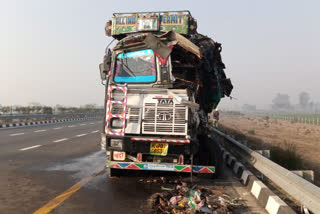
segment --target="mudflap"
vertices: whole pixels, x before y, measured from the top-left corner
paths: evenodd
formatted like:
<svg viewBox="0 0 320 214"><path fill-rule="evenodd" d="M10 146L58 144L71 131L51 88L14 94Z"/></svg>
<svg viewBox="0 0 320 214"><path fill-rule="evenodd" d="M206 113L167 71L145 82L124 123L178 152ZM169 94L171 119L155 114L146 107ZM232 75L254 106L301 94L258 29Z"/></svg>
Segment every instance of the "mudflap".
<svg viewBox="0 0 320 214"><path fill-rule="evenodd" d="M221 147L220 145L215 138L212 137L207 135L201 135L199 136L198 136L200 144L199 146L199 150L195 156L194 160L194 164L196 165L209 166L214 165L215 167L215 172L212 177L212 178L216 178L220 176L222 174L223 166L221 151Z"/></svg>

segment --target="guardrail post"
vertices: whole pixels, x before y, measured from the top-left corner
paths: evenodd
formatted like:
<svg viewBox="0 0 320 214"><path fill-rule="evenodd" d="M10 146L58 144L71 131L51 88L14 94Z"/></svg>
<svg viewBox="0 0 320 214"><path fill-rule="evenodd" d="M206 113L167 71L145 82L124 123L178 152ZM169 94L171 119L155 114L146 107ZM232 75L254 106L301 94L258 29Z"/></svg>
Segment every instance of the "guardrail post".
<svg viewBox="0 0 320 214"><path fill-rule="evenodd" d="M291 170L291 172L296 173L294 174L298 175L303 178L312 183L314 183L314 171L312 170Z"/></svg>
<svg viewBox="0 0 320 214"><path fill-rule="evenodd" d="M260 154L269 159L270 159L270 150L256 150L254 151Z"/></svg>

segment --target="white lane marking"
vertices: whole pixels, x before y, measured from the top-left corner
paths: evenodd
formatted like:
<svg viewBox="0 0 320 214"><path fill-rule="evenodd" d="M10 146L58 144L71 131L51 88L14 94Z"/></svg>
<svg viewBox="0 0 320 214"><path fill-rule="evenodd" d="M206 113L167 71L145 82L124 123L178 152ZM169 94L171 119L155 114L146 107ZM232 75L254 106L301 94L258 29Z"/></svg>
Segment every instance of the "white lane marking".
<svg viewBox="0 0 320 214"><path fill-rule="evenodd" d="M98 130L94 130L96 131L92 131L91 133L96 133L100 131Z"/></svg>
<svg viewBox="0 0 320 214"><path fill-rule="evenodd" d="M80 124L80 126L83 126L88 124Z"/></svg>
<svg viewBox="0 0 320 214"><path fill-rule="evenodd" d="M15 136L22 135L25 133L18 133L14 134L9 135L11 136Z"/></svg>
<svg viewBox="0 0 320 214"><path fill-rule="evenodd" d="M62 129L64 127L58 127L56 128L52 128L55 130Z"/></svg>
<svg viewBox="0 0 320 214"><path fill-rule="evenodd" d="M35 145L33 146L20 149L20 151L23 151L35 148L42 146L40 145Z"/></svg>
<svg viewBox="0 0 320 214"><path fill-rule="evenodd" d="M92 125L96 123L90 123Z"/></svg>
<svg viewBox="0 0 320 214"><path fill-rule="evenodd" d="M67 126L70 127L75 127L75 125L69 125L71 126Z"/></svg>
<svg viewBox="0 0 320 214"><path fill-rule="evenodd" d="M75 136L79 137L87 135L88 134L80 134Z"/></svg>
<svg viewBox="0 0 320 214"><path fill-rule="evenodd" d="M64 138L62 139L61 139L53 141L54 142L56 142L54 143L64 141L68 140L68 138Z"/></svg>
<svg viewBox="0 0 320 214"><path fill-rule="evenodd" d="M36 132L43 132L48 130L35 130L37 131L33 131Z"/></svg>

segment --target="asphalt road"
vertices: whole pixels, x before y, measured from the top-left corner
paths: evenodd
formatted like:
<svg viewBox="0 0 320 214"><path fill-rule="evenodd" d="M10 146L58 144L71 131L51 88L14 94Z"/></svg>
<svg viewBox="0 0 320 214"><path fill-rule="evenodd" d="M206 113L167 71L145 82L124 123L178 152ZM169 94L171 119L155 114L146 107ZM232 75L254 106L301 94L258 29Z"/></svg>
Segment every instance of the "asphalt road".
<svg viewBox="0 0 320 214"><path fill-rule="evenodd" d="M92 213L152 213L147 208L147 199L154 193L160 191L161 184L153 184L139 183L137 177L129 177L117 179L109 178L104 168L106 156L104 152L100 150L100 139L101 121L82 121L59 124L0 130L0 213L11 214L33 213L42 214L46 213L67 214L75 213L79 214ZM221 179L211 180L204 178L194 180L205 185L213 185L224 186L226 192L234 197L242 197L249 208L236 211L235 213L265 213L264 209L260 209L251 195L230 172L227 168Z"/></svg>

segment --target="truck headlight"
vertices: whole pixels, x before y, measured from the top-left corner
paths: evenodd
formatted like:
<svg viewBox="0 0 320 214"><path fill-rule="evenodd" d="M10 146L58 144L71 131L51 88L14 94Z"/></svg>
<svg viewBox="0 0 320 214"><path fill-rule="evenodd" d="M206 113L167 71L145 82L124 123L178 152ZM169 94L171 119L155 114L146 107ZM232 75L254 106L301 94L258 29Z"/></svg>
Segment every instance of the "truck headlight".
<svg viewBox="0 0 320 214"><path fill-rule="evenodd" d="M111 139L110 142L110 147L116 148L120 150L122 150L123 146L123 140L121 139Z"/></svg>
<svg viewBox="0 0 320 214"><path fill-rule="evenodd" d="M111 121L111 128L118 129L122 129L123 123L123 121L121 119L117 118L112 118Z"/></svg>

